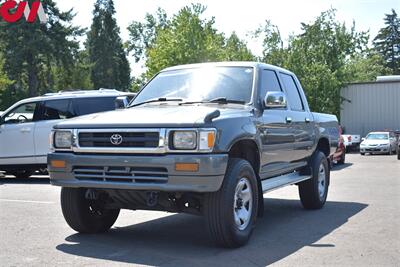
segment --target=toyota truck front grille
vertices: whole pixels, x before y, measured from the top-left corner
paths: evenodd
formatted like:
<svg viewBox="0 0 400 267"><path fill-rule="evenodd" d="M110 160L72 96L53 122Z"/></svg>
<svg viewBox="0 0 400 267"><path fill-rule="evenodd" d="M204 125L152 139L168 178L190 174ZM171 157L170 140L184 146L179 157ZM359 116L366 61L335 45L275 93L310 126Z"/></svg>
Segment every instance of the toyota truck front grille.
<svg viewBox="0 0 400 267"><path fill-rule="evenodd" d="M126 148L157 148L159 145L159 132L83 132L79 134L79 146L83 148L87 147L96 148L119 148L117 147Z"/></svg>
<svg viewBox="0 0 400 267"><path fill-rule="evenodd" d="M168 183L168 172L166 168L150 167L113 167L91 166L75 166L73 169L73 173L76 179L83 181L91 181L115 183Z"/></svg>

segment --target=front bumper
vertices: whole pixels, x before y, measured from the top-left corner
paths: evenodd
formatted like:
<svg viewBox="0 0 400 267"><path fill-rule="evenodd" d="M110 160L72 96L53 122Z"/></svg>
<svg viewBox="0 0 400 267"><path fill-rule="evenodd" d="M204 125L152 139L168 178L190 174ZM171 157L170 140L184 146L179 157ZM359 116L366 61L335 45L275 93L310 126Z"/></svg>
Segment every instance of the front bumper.
<svg viewBox="0 0 400 267"><path fill-rule="evenodd" d="M388 146L364 146L360 147L360 152L363 153L388 153L390 149L390 147Z"/></svg>
<svg viewBox="0 0 400 267"><path fill-rule="evenodd" d="M115 189L138 190L164 191L171 192L215 192L219 190L222 184L228 163L228 154L186 154L148 155L144 156L134 155L108 155L88 154L60 153L55 152L48 155L48 166L51 184L62 187ZM175 171L175 163L197 163L199 167L198 171L194 172ZM65 167L61 168L52 167L51 161L65 161Z"/></svg>

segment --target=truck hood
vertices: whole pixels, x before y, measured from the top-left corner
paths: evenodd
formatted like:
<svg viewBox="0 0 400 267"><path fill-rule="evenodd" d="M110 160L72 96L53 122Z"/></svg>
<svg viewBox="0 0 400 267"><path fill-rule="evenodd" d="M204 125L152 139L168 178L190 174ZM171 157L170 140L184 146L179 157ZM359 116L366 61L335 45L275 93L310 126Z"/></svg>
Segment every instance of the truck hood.
<svg viewBox="0 0 400 267"><path fill-rule="evenodd" d="M220 116L227 116L249 109L245 106L235 105L183 105L183 106L168 104L160 104L154 105L148 105L107 112L92 114L66 120L55 126L55 128L62 129L102 128L147 127L197 127L205 124L205 118L210 114L219 110Z"/></svg>

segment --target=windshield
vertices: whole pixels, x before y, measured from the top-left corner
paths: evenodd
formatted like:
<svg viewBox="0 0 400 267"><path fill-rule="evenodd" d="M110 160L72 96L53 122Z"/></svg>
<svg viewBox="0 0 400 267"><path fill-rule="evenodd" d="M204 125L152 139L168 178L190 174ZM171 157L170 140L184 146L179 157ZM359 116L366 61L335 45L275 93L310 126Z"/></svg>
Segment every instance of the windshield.
<svg viewBox="0 0 400 267"><path fill-rule="evenodd" d="M371 140L388 140L389 138L388 134L369 134L366 138L366 139Z"/></svg>
<svg viewBox="0 0 400 267"><path fill-rule="evenodd" d="M245 103L251 102L254 70L252 67L200 67L198 68L175 70L162 72L156 76L153 80L148 83L131 104L133 105L154 99L167 98L181 99L184 101L207 101L218 98L223 97L229 100L241 101Z"/></svg>

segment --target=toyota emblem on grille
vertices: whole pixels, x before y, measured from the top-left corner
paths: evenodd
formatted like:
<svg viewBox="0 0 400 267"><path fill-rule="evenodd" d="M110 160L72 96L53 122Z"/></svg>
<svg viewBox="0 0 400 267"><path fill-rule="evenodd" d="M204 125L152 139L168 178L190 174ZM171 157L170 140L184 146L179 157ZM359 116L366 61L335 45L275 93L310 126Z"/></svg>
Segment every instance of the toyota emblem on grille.
<svg viewBox="0 0 400 267"><path fill-rule="evenodd" d="M123 137L119 134L114 134L110 137L110 141L113 145L117 145L116 146L121 144L123 141Z"/></svg>

